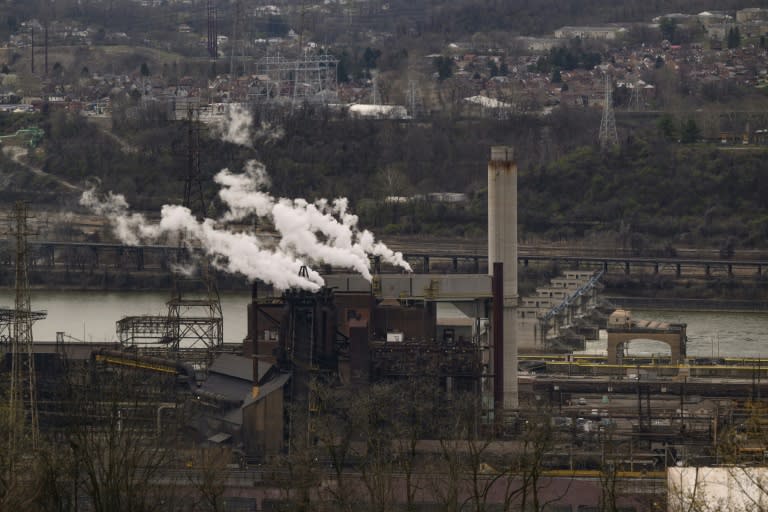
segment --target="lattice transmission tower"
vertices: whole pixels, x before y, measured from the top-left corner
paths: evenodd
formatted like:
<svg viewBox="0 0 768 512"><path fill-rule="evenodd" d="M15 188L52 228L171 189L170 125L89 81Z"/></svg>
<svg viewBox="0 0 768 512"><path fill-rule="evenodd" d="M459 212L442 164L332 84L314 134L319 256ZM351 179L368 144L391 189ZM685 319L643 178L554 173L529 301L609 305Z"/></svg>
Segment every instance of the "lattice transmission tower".
<svg viewBox="0 0 768 512"><path fill-rule="evenodd" d="M229 74L234 77L239 70L236 66L236 62L243 63L245 50L244 46L245 36L245 28L243 23L244 17L243 9L241 0L236 0L232 9L232 16L233 20L232 29L232 36L230 40L230 67Z"/></svg>
<svg viewBox="0 0 768 512"><path fill-rule="evenodd" d="M599 142L602 149L605 150L619 145L618 137L613 106L612 93L613 84L610 76L606 71L605 80L605 84L604 105L599 134Z"/></svg>
<svg viewBox="0 0 768 512"><path fill-rule="evenodd" d="M643 88L642 86L643 82L638 80L634 82L630 95L629 102L629 110L635 112L640 111L644 109L644 105Z"/></svg>
<svg viewBox="0 0 768 512"><path fill-rule="evenodd" d="M207 0L207 47L209 56L212 60L216 60L218 56L218 43L217 20L216 0Z"/></svg>
<svg viewBox="0 0 768 512"><path fill-rule="evenodd" d="M181 234L179 244L171 263L173 280L171 297L167 303L167 314L163 316L136 316L122 318L117 324L118 339L124 347L134 349L144 353L194 361L204 365L210 362L223 345L223 318L219 294L208 258L203 255L195 255L194 250L188 247ZM199 143L200 133L199 108L189 105L187 116L187 172L184 178L184 190L183 203L199 220L206 216L207 208L203 193Z"/></svg>
<svg viewBox="0 0 768 512"><path fill-rule="evenodd" d="M425 110L423 99L417 80L408 80L408 88L406 92L406 103L409 115L413 119L417 119L424 116Z"/></svg>
<svg viewBox="0 0 768 512"><path fill-rule="evenodd" d="M28 278L27 230L28 212L25 202L16 202L10 221L10 231L15 241L15 300L14 309L0 310L0 332L7 332L8 336L5 340L9 345L11 357L11 371L9 387L9 453L12 461L14 453L28 443L33 449L37 446L39 435L39 426L32 326L34 321L45 318L46 312L32 312Z"/></svg>
<svg viewBox="0 0 768 512"><path fill-rule="evenodd" d="M192 273L174 271L173 289L171 298L168 302L168 325L166 335L173 345L175 350L205 348L208 353L208 361L223 343L223 317L218 290L208 258L201 255L196 264L196 272ZM187 207L200 221L207 215L207 207L203 192L200 164L200 131L199 110L188 108L188 166L184 184L183 206ZM177 253L179 258L188 253L182 250L185 243L182 235ZM177 266L188 266L192 261L176 261ZM185 347L181 345L186 341Z"/></svg>
<svg viewBox="0 0 768 512"><path fill-rule="evenodd" d="M381 95L379 89L377 76L374 75L372 79L372 84L371 99L370 101L372 105L381 105L382 103Z"/></svg>

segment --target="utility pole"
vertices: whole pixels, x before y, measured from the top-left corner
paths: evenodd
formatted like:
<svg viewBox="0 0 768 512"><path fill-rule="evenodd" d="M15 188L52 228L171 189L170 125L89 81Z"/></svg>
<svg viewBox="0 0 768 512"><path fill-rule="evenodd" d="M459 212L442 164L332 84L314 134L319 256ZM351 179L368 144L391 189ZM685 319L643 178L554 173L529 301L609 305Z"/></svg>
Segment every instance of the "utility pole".
<svg viewBox="0 0 768 512"><path fill-rule="evenodd" d="M233 21L232 39L230 42L231 47L230 64L230 76L234 77L235 71L235 67L234 63L238 37L242 37L241 32L244 30L238 30L238 25L240 25L242 16L242 5L241 0L236 0L234 8ZM240 57L242 61L242 50L241 48Z"/></svg>
<svg viewBox="0 0 768 512"><path fill-rule="evenodd" d="M380 94L378 88L378 80L377 76L374 76L373 79L372 95L371 103L374 105L378 106L381 102Z"/></svg>
<svg viewBox="0 0 768 512"><path fill-rule="evenodd" d="M298 43L299 55L301 55L303 48L303 38L305 15L306 5L304 0L302 0L300 10L299 36Z"/></svg>
<svg viewBox="0 0 768 512"><path fill-rule="evenodd" d="M35 72L35 46L34 31L34 27L31 27L31 73L34 74Z"/></svg>
<svg viewBox="0 0 768 512"><path fill-rule="evenodd" d="M49 72L48 63L48 20L46 19L44 26L44 71L46 78L48 75L48 70Z"/></svg>

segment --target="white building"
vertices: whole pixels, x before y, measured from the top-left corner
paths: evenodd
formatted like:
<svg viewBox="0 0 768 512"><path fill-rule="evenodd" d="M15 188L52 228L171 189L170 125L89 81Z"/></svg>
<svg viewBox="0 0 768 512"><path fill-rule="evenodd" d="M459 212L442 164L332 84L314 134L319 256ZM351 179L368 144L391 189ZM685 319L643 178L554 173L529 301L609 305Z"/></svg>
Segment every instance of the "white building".
<svg viewBox="0 0 768 512"><path fill-rule="evenodd" d="M408 119L407 109L403 106L397 105L385 105L363 104L354 104L349 106L349 114L353 117L375 119Z"/></svg>
<svg viewBox="0 0 768 512"><path fill-rule="evenodd" d="M554 37L558 39L572 39L576 38L585 39L608 40L615 40L620 38L627 32L626 28L619 26L596 26L592 27L586 26L565 26L554 31Z"/></svg>
<svg viewBox="0 0 768 512"><path fill-rule="evenodd" d="M725 467L669 467L667 474L668 496L668 512L696 511L701 512L738 512L766 510L768 506L768 468L764 467L729 466Z"/></svg>

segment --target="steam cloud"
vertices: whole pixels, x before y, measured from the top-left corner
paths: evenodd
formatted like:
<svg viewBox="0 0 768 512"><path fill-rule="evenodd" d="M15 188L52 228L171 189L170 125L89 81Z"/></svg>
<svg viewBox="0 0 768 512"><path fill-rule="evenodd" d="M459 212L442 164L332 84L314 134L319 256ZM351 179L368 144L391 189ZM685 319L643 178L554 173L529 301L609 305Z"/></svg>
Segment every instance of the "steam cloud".
<svg viewBox="0 0 768 512"><path fill-rule="evenodd" d="M392 251L380 242L376 242L372 233L358 228L358 217L350 212L345 197L331 201L323 199L311 203L303 199L275 198L268 193L269 178L263 164L249 160L241 174L224 169L213 178L220 187L219 196L227 210L219 220L207 218L199 222L187 207L176 205L163 205L159 223L151 223L141 214L131 212L123 195L111 193L100 196L92 186L81 195L80 203L110 220L115 233L123 243L134 245L182 238L188 246L201 248L211 259L213 265L222 270L270 283L278 289L299 288L315 291L323 285L323 278L315 271L309 270L306 277L298 275L301 267L311 263L323 263L353 270L371 281L370 256L379 256L382 260L412 271L400 252ZM237 232L231 229L233 222L241 221L252 216L270 221L280 235L276 244L252 232Z"/></svg>
<svg viewBox="0 0 768 512"><path fill-rule="evenodd" d="M213 178L220 187L219 196L227 210L219 220L207 218L199 222L187 207L176 205L163 205L159 223L151 223L141 214L131 212L123 195L110 193L100 196L93 185L81 195L80 203L110 220L115 233L122 242L131 245L181 239L191 248L201 248L210 258L214 266L229 273L239 273L252 280L257 279L270 283L278 289L299 288L317 291L323 284L323 278L310 268L305 276L299 276L300 268L310 263L323 263L354 270L371 281L370 256L378 256L384 261L412 271L400 252L393 252L366 230L358 230L358 217L348 211L348 201L343 197L330 202L324 199L310 203L303 199L274 198L267 191L270 181L264 165L253 160L246 163L243 173L234 173L225 168ZM241 105L228 106L224 121L217 122L214 129L224 141L250 147L254 138L264 138L265 125L252 134L253 120L249 112ZM252 216L271 222L280 236L276 245L253 232L233 231L232 224Z"/></svg>
<svg viewBox="0 0 768 512"><path fill-rule="evenodd" d="M250 113L244 105L240 104L229 104L222 118L215 118L212 124L212 128L219 136L224 141L244 146L251 146L251 141L250 134L253 124L253 119Z"/></svg>

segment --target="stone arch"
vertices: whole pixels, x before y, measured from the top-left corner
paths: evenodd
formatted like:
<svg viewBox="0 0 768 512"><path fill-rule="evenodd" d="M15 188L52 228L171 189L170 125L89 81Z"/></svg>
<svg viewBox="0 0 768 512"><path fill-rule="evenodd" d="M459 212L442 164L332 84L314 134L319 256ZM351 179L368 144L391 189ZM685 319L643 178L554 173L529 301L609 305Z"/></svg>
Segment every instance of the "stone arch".
<svg viewBox="0 0 768 512"><path fill-rule="evenodd" d="M670 347L670 359L673 364L679 364L683 363L686 355L686 343L687 339L686 334L685 324L667 324L668 327L661 329L654 329L631 327L608 330L607 353L607 364L619 364L619 348L629 342L640 339L656 341L666 344Z"/></svg>

